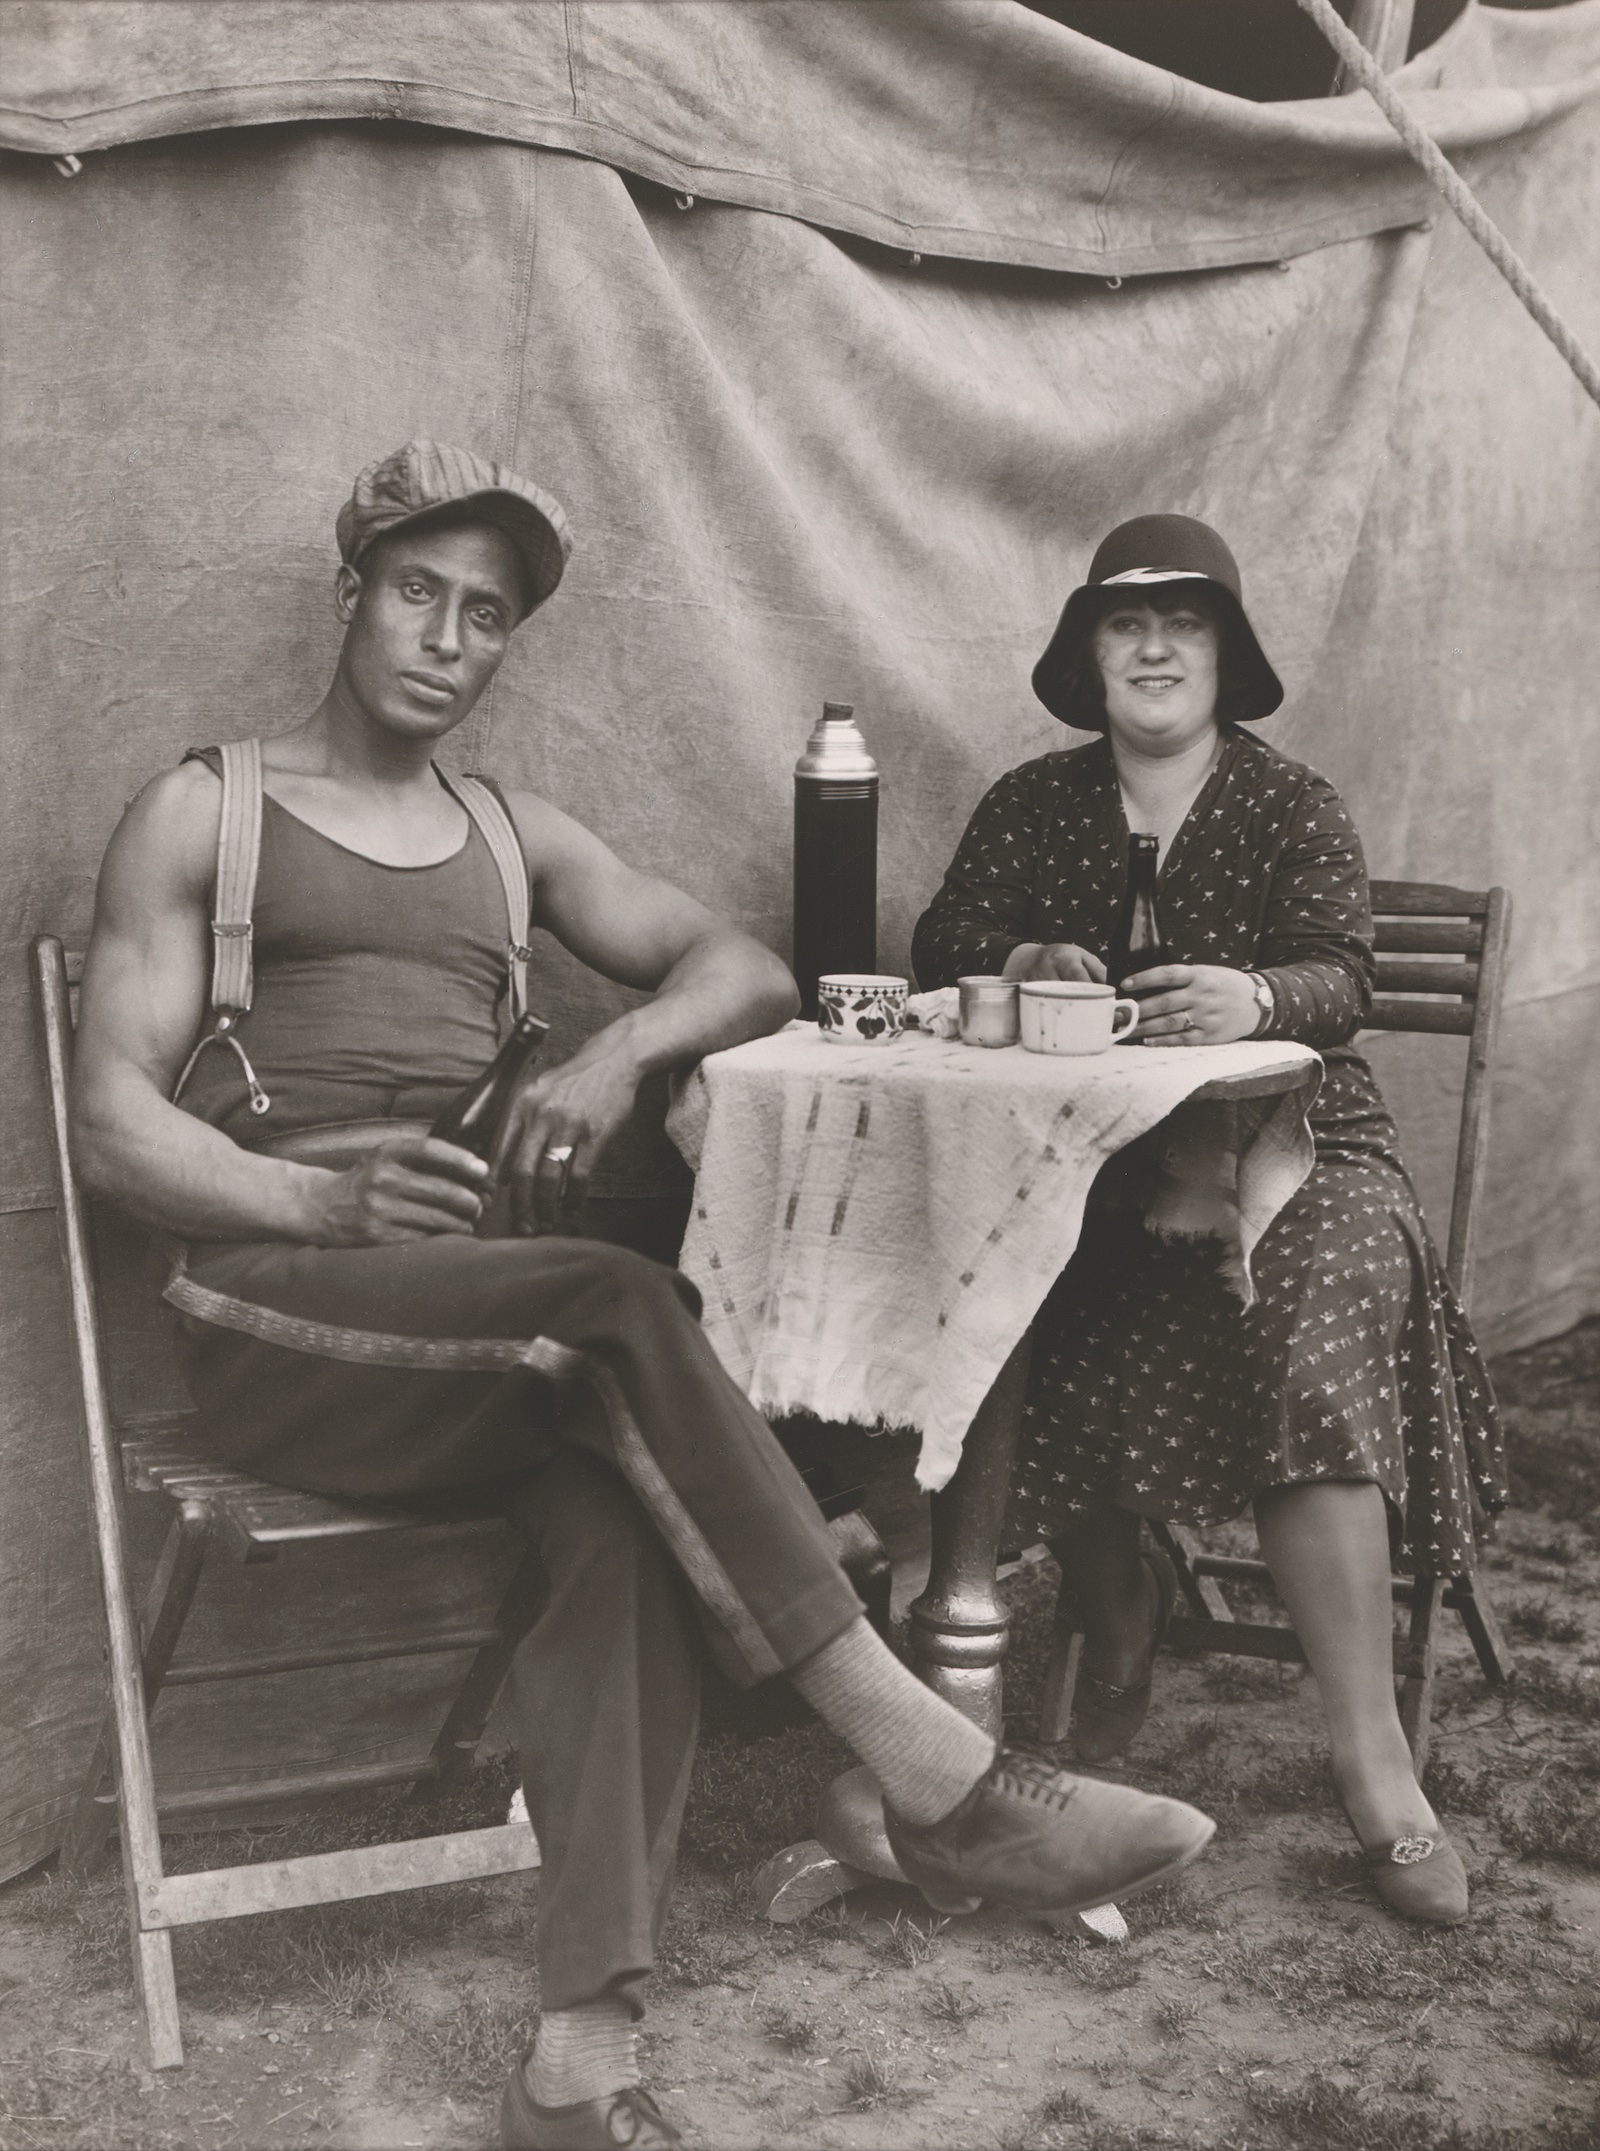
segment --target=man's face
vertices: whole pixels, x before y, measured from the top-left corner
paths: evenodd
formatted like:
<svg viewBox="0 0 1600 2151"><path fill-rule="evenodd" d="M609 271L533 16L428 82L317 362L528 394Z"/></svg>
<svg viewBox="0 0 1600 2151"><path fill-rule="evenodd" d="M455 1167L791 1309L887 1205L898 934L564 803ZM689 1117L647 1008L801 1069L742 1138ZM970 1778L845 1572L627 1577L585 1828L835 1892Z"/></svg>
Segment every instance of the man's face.
<svg viewBox="0 0 1600 2151"><path fill-rule="evenodd" d="M347 630L339 666L340 678L364 714L384 729L413 738L443 738L468 716L500 665L524 604L523 570L515 546L498 528L478 524L397 532L374 543L358 570L340 569L336 603Z"/></svg>

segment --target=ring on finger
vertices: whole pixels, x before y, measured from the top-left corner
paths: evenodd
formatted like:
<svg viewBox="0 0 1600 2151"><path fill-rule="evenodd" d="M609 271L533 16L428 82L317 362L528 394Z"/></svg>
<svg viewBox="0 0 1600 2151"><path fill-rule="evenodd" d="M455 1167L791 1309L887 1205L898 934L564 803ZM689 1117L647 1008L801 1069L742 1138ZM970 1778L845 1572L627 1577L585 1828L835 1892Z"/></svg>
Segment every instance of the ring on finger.
<svg viewBox="0 0 1600 2151"><path fill-rule="evenodd" d="M544 1152L542 1163L560 1170L564 1175L570 1166L574 1153L575 1146L569 1144L548 1147Z"/></svg>

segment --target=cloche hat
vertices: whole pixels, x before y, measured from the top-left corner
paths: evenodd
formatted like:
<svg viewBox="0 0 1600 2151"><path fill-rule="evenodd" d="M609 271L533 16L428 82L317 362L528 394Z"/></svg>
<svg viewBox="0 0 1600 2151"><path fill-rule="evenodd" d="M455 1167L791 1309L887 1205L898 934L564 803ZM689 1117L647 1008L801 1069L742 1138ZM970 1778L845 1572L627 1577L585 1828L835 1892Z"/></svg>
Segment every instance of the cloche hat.
<svg viewBox="0 0 1600 2151"><path fill-rule="evenodd" d="M1138 588L1183 581L1202 582L1217 594L1230 687L1228 719L1247 722L1270 715L1283 702L1283 687L1260 646L1242 604L1241 578L1233 554L1218 533L1194 517L1152 513L1123 522L1102 541L1092 560L1086 582L1069 595L1052 639L1032 672L1032 686L1041 703L1061 722L1085 730L1105 730L1106 721L1092 657L1086 650L1087 639L1105 611L1104 591L1116 587Z"/></svg>

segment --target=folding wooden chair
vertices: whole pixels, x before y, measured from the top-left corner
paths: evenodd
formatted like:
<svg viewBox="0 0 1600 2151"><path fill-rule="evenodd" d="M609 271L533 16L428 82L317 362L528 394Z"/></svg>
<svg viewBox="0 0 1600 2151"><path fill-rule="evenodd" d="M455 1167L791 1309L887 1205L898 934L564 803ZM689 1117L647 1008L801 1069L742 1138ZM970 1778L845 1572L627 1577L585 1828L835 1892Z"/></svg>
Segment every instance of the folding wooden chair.
<svg viewBox="0 0 1600 2151"><path fill-rule="evenodd" d="M1467 1036L1469 1044L1458 1132L1446 1265L1464 1307L1469 1305L1473 1279L1476 1206L1488 1138L1490 1074L1499 1018L1512 904L1505 888L1475 891L1421 882L1381 881L1372 884L1377 960L1376 992L1367 1028ZM1393 1580L1394 1601L1409 1608L1409 1632L1395 1647L1402 1720L1419 1777L1428 1757L1441 1608L1459 1613L1489 1684L1506 1684L1515 1670L1482 1583L1469 1573L1449 1578L1422 1575ZM1166 1645L1182 1655L1213 1650L1304 1664L1304 1653L1292 1627L1236 1620L1220 1587L1225 1582L1271 1585L1265 1563L1208 1554L1192 1530L1152 1521L1150 1533L1175 1563L1185 1610L1170 1623ZM1080 1614L1064 1578L1040 1717L1039 1737L1046 1743L1066 1738L1083 1644Z"/></svg>
<svg viewBox="0 0 1600 2151"><path fill-rule="evenodd" d="M105 1622L112 1707L63 1845L63 1866L79 1871L103 1848L115 1820L120 1834L138 1996L154 2068L180 2066L183 2055L170 1936L178 1926L526 1870L538 1864L538 1847L526 1823L516 1823L273 1862L168 1876L163 1869L159 1817L248 1806L404 1782L444 1793L465 1776L516 1644L536 1608L537 1573L527 1557L518 1565L492 1624L385 1641L259 1652L218 1661L182 1660L176 1654L207 1556L216 1551L245 1563L271 1562L284 1546L411 1532L436 1545L442 1531L505 1531L499 1523L433 1526L404 1511L298 1493L213 1464L188 1445L193 1413L119 1424L112 1418L87 1205L72 1170L66 1117L74 987L82 965L52 936L33 942L34 980L41 1017L96 1553ZM464 1677L428 1754L412 1762L329 1769L156 1798L149 1720L164 1687L448 1652L468 1658ZM124 1508L124 1490L166 1494L176 1510L139 1620L133 1602Z"/></svg>

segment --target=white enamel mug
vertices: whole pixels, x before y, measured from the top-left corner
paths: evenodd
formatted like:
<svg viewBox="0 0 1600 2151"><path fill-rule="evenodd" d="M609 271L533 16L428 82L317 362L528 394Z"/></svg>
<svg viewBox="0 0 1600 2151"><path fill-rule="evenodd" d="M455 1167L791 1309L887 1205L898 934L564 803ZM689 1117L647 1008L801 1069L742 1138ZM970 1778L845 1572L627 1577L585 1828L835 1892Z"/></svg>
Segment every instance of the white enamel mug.
<svg viewBox="0 0 1600 2151"><path fill-rule="evenodd" d="M1021 1044L1030 1052L1059 1055L1091 1055L1106 1051L1117 1037L1128 1034L1139 1020L1139 1004L1131 999L1118 997L1111 986L1084 982L1023 980L1019 994Z"/></svg>

